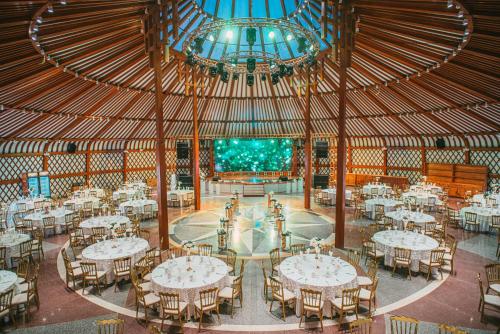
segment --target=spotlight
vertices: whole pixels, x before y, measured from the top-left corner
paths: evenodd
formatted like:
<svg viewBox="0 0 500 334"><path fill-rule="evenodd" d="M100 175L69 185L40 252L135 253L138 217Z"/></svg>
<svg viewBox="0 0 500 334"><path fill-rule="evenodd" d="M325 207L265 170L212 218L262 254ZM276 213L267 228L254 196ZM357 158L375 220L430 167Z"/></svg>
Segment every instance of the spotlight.
<svg viewBox="0 0 500 334"><path fill-rule="evenodd" d="M234 34L232 30L227 30L225 34L226 39L231 40L233 38Z"/></svg>
<svg viewBox="0 0 500 334"><path fill-rule="evenodd" d="M211 34L208 36L208 40L211 42L214 42L215 40L214 36Z"/></svg>
<svg viewBox="0 0 500 334"><path fill-rule="evenodd" d="M229 79L229 73L227 71L223 71L221 75L221 78L222 82L227 83L228 83Z"/></svg>
<svg viewBox="0 0 500 334"><path fill-rule="evenodd" d="M275 34L274 31L270 31L268 34L268 35L270 39L274 39L275 38Z"/></svg>
<svg viewBox="0 0 500 334"><path fill-rule="evenodd" d="M238 58L236 57L232 57L231 60L231 65L234 67L236 67L238 62Z"/></svg>
<svg viewBox="0 0 500 334"><path fill-rule="evenodd" d="M266 74L262 73L264 74L261 74L261 81L266 81L267 77L266 78Z"/></svg>
<svg viewBox="0 0 500 334"><path fill-rule="evenodd" d="M247 43L251 46L253 46L255 44L256 40L256 29L254 28L247 28L246 33L246 37Z"/></svg>
<svg viewBox="0 0 500 334"><path fill-rule="evenodd" d="M254 84L254 75L252 74L247 74L246 81L247 85L250 87L252 87Z"/></svg>
<svg viewBox="0 0 500 334"><path fill-rule="evenodd" d="M54 10L52 5L50 3L47 8L49 14L50 13L54 13Z"/></svg>
<svg viewBox="0 0 500 334"><path fill-rule="evenodd" d="M297 38L298 47L297 48L298 53L305 53L307 47L306 42L306 38L301 36Z"/></svg>
<svg viewBox="0 0 500 334"><path fill-rule="evenodd" d="M220 62L218 63L217 64L217 70L218 74L222 75L224 71L224 63Z"/></svg>
<svg viewBox="0 0 500 334"><path fill-rule="evenodd" d="M289 41L293 40L293 35L291 34L287 34L286 38L288 42Z"/></svg>
<svg viewBox="0 0 500 334"><path fill-rule="evenodd" d="M193 49L199 54L203 53L203 47L204 39L199 37L194 40L194 44Z"/></svg>
<svg viewBox="0 0 500 334"><path fill-rule="evenodd" d="M279 73L277 72L273 72L275 73L272 73L271 77L272 81L271 79L273 85L277 85L279 82L279 78L280 80Z"/></svg>
<svg viewBox="0 0 500 334"><path fill-rule="evenodd" d="M287 70L285 65L284 64L280 64L279 67L279 75L282 79L287 73Z"/></svg>
<svg viewBox="0 0 500 334"><path fill-rule="evenodd" d="M218 71L217 67L215 66L213 66L209 68L209 74L211 77L215 77L217 75Z"/></svg>
<svg viewBox="0 0 500 334"><path fill-rule="evenodd" d="M287 76L292 76L294 72L294 70L293 66L288 66L287 69Z"/></svg>
<svg viewBox="0 0 500 334"><path fill-rule="evenodd" d="M239 78L239 74L236 72L234 72L232 76L233 81L234 80L238 80Z"/></svg>
<svg viewBox="0 0 500 334"><path fill-rule="evenodd" d="M253 73L255 71L256 67L256 59L254 58L248 58L247 61L247 69L249 73Z"/></svg>
<svg viewBox="0 0 500 334"><path fill-rule="evenodd" d="M188 53L187 56L185 63L190 66L194 66L196 63L195 58L194 60L194 55L192 53Z"/></svg>

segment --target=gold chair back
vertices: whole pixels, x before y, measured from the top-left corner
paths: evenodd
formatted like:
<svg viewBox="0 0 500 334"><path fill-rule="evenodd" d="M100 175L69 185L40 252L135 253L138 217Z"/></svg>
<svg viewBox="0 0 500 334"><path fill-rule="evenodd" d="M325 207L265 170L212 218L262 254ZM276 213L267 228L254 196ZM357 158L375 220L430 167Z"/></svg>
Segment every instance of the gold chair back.
<svg viewBox="0 0 500 334"><path fill-rule="evenodd" d="M390 322L391 334L418 334L418 329L419 321L413 318L402 316L390 316Z"/></svg>
<svg viewBox="0 0 500 334"><path fill-rule="evenodd" d="M98 320L96 321L97 327L97 333L100 334L123 334L124 332L124 320L122 319L107 319L103 320Z"/></svg>
<svg viewBox="0 0 500 334"><path fill-rule="evenodd" d="M197 245L199 255L204 256L212 256L212 245L208 244L198 244L198 247Z"/></svg>

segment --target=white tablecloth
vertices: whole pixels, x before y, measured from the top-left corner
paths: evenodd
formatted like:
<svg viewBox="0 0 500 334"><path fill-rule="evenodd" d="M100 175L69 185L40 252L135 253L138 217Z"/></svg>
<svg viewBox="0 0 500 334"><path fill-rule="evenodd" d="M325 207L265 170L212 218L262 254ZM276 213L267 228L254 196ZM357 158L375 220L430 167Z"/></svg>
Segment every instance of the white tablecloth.
<svg viewBox="0 0 500 334"><path fill-rule="evenodd" d="M492 221L492 216L500 216L500 209L496 208L490 208L470 206L470 207L461 208L460 212L462 219L462 226L465 219L465 212L477 213L477 220L480 224L480 231L485 232L489 231L489 227Z"/></svg>
<svg viewBox="0 0 500 334"><path fill-rule="evenodd" d="M27 241L31 239L30 235L26 234L18 233L13 230L10 230L4 234L0 235L0 246L6 247L6 263L9 268L12 267L11 256L19 254L19 245L23 242Z"/></svg>
<svg viewBox="0 0 500 334"><path fill-rule="evenodd" d="M378 195L383 195L390 192L392 189L392 188L384 184L369 184L363 186L363 193L366 194L370 195L372 193L372 189L377 189L378 193Z"/></svg>
<svg viewBox="0 0 500 334"><path fill-rule="evenodd" d="M120 238L102 241L89 246L82 251L82 257L83 261L96 262L98 270L107 272L108 283L114 279L113 264L113 260L124 257L131 256L131 264L134 265L138 260L144 256L149 248L149 244L145 239L137 238L130 238Z"/></svg>
<svg viewBox="0 0 500 334"><path fill-rule="evenodd" d="M401 205L404 203L403 202L392 199L378 198L374 199L370 199L365 201L366 209L366 211L369 217L373 219L375 216L375 211L376 205L384 205L384 211L385 213L390 212L395 210L395 206L397 205Z"/></svg>
<svg viewBox="0 0 500 334"><path fill-rule="evenodd" d="M189 303L188 312L188 317L194 316L194 301L199 299L199 292L206 289L217 287L221 290L226 286L230 286L231 283L229 279L227 265L219 259L213 257L199 256L185 256L169 260L161 264L153 270L151 283L153 291L157 294L160 292L178 293L181 301ZM188 271L188 259L191 259L190 266L192 270Z"/></svg>
<svg viewBox="0 0 500 334"><path fill-rule="evenodd" d="M144 199L142 200L132 200L124 202L119 205L119 209L122 214L125 214L125 207L128 206L132 206L133 208L133 213L136 214L140 214L144 213L144 207L147 205L152 205L153 207L153 212L158 211L157 201Z"/></svg>
<svg viewBox="0 0 500 334"><path fill-rule="evenodd" d="M16 284L18 276L13 272L5 270L0 270L0 293L3 293L9 290L14 289L15 289L15 294L17 289L17 284Z"/></svg>
<svg viewBox="0 0 500 334"><path fill-rule="evenodd" d="M113 200L118 200L123 197L127 200L139 199L144 197L144 192L140 189L131 188L129 189L121 189L114 192L113 193Z"/></svg>
<svg viewBox="0 0 500 334"><path fill-rule="evenodd" d="M431 184L427 184L423 185L421 184L418 184L410 186L410 191L416 192L421 191L429 192L432 193L436 194L442 192L442 188L439 186Z"/></svg>
<svg viewBox="0 0 500 334"><path fill-rule="evenodd" d="M412 221L416 224L424 228L425 224L431 222L435 222L435 217L427 214L413 211L405 210L396 211L398 210L386 213L386 216L392 218L396 224L399 230L404 230L405 226L403 220Z"/></svg>
<svg viewBox="0 0 500 334"><path fill-rule="evenodd" d="M48 217L55 217L56 229L56 233L60 234L62 231L62 227L65 223L65 215L74 213L70 210L66 210L63 208L57 208L59 209L49 211L49 213L42 212L31 214L26 216L25 219L32 219L33 225L43 230L43 218Z"/></svg>
<svg viewBox="0 0 500 334"><path fill-rule="evenodd" d="M330 205L335 205L336 203L336 188L328 188L330 189L326 189L322 190L322 192L328 194L328 198L330 199ZM352 197L352 191L347 189L346 188L345 194L345 198L347 199L351 199Z"/></svg>
<svg viewBox="0 0 500 334"><path fill-rule="evenodd" d="M384 252L385 256L384 261L386 266L392 266L392 262L394 255L394 248L398 247L400 248L411 249L411 271L418 271L420 259L430 259L430 252L438 247L439 243L434 239L423 234L405 231L393 230L387 230L385 231L378 232L373 235L372 239L376 244L377 249Z"/></svg>
<svg viewBox="0 0 500 334"><path fill-rule="evenodd" d="M191 193L194 197L194 191L192 190L176 190L174 191L170 191L169 190L168 195L169 200L173 194L176 194L178 199L180 200L180 206L183 207L184 205L183 201L187 200L187 196Z"/></svg>
<svg viewBox="0 0 500 334"><path fill-rule="evenodd" d="M496 203L494 204L500 205L500 194L491 194L486 197L485 196L484 194L477 194L473 196L473 202L477 202L482 204L482 206L486 206L488 204L487 202L487 198L490 199L491 199Z"/></svg>
<svg viewBox="0 0 500 334"><path fill-rule="evenodd" d="M105 197L105 192L103 189L97 188L87 188L89 189L84 189L75 191L74 193L75 197L94 197L101 198ZM92 196L92 193L95 193L95 196Z"/></svg>
<svg viewBox="0 0 500 334"><path fill-rule="evenodd" d="M123 223L127 224L127 228L130 224L130 221L128 217L124 216L117 215L113 216L98 216L85 220L81 222L80 226L85 234L92 234L92 228L97 227L106 227L108 235L111 235L112 233L111 229L113 224L115 225L114 228L120 227L118 226Z"/></svg>
<svg viewBox="0 0 500 334"><path fill-rule="evenodd" d="M11 203L9 207L7 217L7 221L8 227L10 227L14 226L14 223L13 218L14 214L20 211L19 208L20 204L25 204L26 208L26 210L34 209L35 207L35 202L45 202L42 207L50 206L50 202L45 199L46 198L39 197L38 198L20 199Z"/></svg>
<svg viewBox="0 0 500 334"><path fill-rule="evenodd" d="M419 192L409 191L411 192L406 192L402 194L403 199L405 203L410 200L408 199L411 197L415 197L416 199L416 205L421 206L429 203L429 198L435 198L435 204L437 205L441 205L443 204L441 200L439 200L437 195L428 192L424 192L424 191Z"/></svg>
<svg viewBox="0 0 500 334"><path fill-rule="evenodd" d="M294 293L297 299L296 308L296 314L300 316L301 306L301 297L300 288L307 288L317 290L322 292L322 300L325 302L323 310L325 316L331 317L331 305L329 300L337 296L341 296L342 289L357 287L357 273L355 268L347 262L338 258L319 254L317 261L314 254L305 254L286 258L279 266L279 276L285 287Z"/></svg>
<svg viewBox="0 0 500 334"><path fill-rule="evenodd" d="M75 208L75 210L79 210L83 209L84 205L84 203L89 202L91 202L93 208L98 208L100 205L100 199L95 197L88 197L84 198L75 198L68 200L64 202L64 205L67 205L74 204Z"/></svg>
<svg viewBox="0 0 500 334"><path fill-rule="evenodd" d="M141 181L136 181L138 182L133 181L135 182L127 182L125 186L130 189L136 189L145 190L147 188L147 184Z"/></svg>

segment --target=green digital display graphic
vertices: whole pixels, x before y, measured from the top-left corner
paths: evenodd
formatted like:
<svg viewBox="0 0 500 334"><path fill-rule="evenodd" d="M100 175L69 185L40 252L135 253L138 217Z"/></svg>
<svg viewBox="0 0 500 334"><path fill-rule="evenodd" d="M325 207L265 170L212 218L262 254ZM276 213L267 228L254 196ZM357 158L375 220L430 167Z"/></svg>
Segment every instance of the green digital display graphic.
<svg viewBox="0 0 500 334"><path fill-rule="evenodd" d="M292 146L294 142L290 139L282 138L250 139L233 138L229 139L218 139L214 141L214 147L215 169L217 172L240 171L286 171L291 169L291 164L293 152Z"/></svg>

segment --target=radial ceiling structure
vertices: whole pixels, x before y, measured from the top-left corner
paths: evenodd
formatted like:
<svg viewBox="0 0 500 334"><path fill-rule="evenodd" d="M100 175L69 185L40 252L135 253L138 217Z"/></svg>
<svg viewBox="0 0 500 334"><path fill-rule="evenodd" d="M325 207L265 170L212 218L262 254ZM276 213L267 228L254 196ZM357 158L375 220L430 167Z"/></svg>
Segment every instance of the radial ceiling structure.
<svg viewBox="0 0 500 334"><path fill-rule="evenodd" d="M1 34L0 117L0 137L10 140L87 140L92 138L126 140L155 139L153 72L145 52L143 19L150 0L112 0L36 1L8 1L0 3ZM348 71L347 127L349 136L425 136L477 134L498 135L500 128L500 108L497 104L500 93L499 10L494 1L477 2L439 1L382 1L361 0L353 2L355 23L352 65ZM332 45L335 35L331 2L316 0L185 0L176 2L176 11L168 13L170 58L162 62L166 137L190 137L192 132L191 95L186 87L189 69L184 63L183 43L190 34L197 33L203 36L203 57L217 61L234 52L248 50L245 27L228 27L231 39L225 33L203 34L202 27L222 20L248 18L269 18L297 24L309 31L319 45L318 64L313 80L312 115L313 132L319 136L333 136L337 131L339 68ZM251 88L243 80L231 79L224 82L207 74L199 76L198 91L200 98L200 134L201 138L227 136L302 136L304 129L302 110L304 74L298 67L293 76L273 85L269 76L257 79ZM298 57L293 32L267 27L258 27L251 51L273 53L285 60Z"/></svg>

